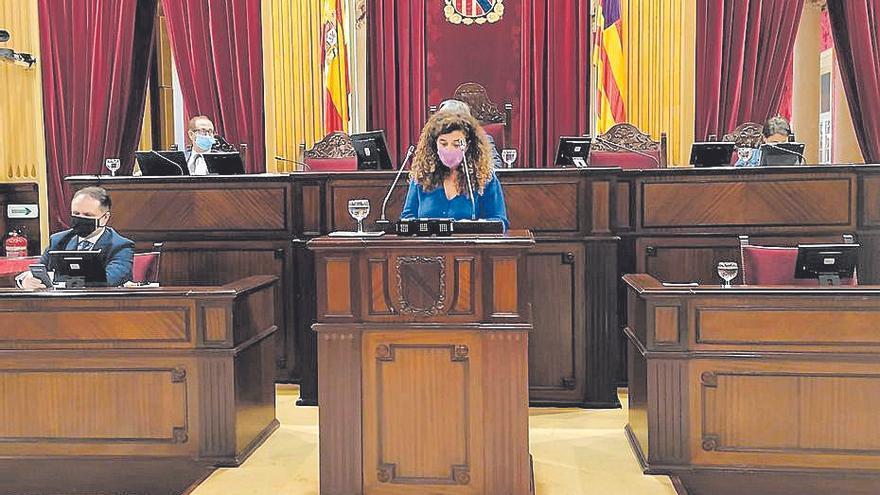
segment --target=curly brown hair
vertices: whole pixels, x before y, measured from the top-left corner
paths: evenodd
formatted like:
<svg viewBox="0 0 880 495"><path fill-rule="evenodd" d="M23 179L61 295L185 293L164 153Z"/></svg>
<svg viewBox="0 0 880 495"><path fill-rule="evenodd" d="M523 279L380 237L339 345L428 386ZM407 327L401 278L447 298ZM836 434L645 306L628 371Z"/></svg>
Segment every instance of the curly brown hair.
<svg viewBox="0 0 880 495"><path fill-rule="evenodd" d="M491 178L493 167L490 146L484 131L476 119L469 115L449 112L438 112L429 119L423 129L413 159L410 175L410 179L417 182L424 190L429 191L441 186L444 180L451 172L439 159L437 148L437 139L442 135L459 130L464 133L469 144L466 152L467 164L470 174L474 177L476 190L482 195L486 184ZM467 192L466 176L462 166L456 169L458 190L461 195Z"/></svg>

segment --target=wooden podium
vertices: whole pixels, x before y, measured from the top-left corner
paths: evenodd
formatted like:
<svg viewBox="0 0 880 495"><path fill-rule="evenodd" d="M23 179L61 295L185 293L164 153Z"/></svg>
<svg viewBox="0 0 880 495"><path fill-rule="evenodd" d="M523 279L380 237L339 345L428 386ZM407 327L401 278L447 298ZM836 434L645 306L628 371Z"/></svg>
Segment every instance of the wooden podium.
<svg viewBox="0 0 880 495"><path fill-rule="evenodd" d="M315 254L318 310L317 320L318 354L321 495L385 494L527 494L530 490L530 464L528 450L528 335L531 328L524 253L535 243L529 231L514 231L507 234L442 238L407 238L388 236L373 239L318 237L308 244Z"/></svg>

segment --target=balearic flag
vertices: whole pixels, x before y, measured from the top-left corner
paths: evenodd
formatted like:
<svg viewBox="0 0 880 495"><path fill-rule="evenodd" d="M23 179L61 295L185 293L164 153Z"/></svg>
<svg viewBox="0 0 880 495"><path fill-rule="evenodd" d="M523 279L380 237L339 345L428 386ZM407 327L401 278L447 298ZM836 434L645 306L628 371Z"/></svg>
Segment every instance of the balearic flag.
<svg viewBox="0 0 880 495"><path fill-rule="evenodd" d="M597 132L603 133L616 123L626 122L625 98L626 78L626 63L623 50L623 29L621 15L620 0L599 0L597 7L596 18L597 23L594 46L594 63L597 68L597 88L598 92L597 111Z"/></svg>
<svg viewBox="0 0 880 495"><path fill-rule="evenodd" d="M349 93L349 79L347 59L347 51L343 27L341 0L322 0L322 51L324 94L324 125L326 134L336 131L347 132L349 117L348 97Z"/></svg>

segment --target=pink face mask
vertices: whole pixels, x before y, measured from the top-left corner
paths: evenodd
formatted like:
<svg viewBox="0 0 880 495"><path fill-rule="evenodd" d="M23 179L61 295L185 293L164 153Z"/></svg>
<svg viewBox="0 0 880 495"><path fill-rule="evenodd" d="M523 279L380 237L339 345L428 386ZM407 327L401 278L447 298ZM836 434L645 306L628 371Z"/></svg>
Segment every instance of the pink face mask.
<svg viewBox="0 0 880 495"><path fill-rule="evenodd" d="M460 166L464 157L464 151L459 148L455 148L449 149L438 146L438 155L442 163L449 169L454 170Z"/></svg>

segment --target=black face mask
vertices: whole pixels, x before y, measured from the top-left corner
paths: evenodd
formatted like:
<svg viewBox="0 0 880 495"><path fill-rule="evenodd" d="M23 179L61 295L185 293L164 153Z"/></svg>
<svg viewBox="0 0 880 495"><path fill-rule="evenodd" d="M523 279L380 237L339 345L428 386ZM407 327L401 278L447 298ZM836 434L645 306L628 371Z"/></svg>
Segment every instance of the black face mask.
<svg viewBox="0 0 880 495"><path fill-rule="evenodd" d="M86 237L99 228L99 219L95 218L81 217L72 215L70 224L74 233L80 237Z"/></svg>

